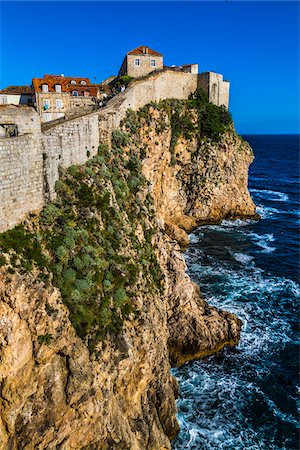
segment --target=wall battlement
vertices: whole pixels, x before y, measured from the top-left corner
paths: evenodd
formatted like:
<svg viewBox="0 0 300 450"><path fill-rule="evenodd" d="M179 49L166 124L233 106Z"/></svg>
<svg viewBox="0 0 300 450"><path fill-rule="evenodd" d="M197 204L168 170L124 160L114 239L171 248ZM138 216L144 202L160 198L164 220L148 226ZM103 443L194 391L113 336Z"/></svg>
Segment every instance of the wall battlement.
<svg viewBox="0 0 300 450"><path fill-rule="evenodd" d="M186 99L199 87L199 76L195 74L165 70L152 73L142 78L134 80L125 91L115 97L101 110L59 123L42 132L40 120L38 114L32 107L0 106L0 124L16 124L20 135L10 138L0 138L0 232L13 227L23 219L27 213L39 210L46 202L55 199L55 184L59 177L59 167L65 168L77 164L83 164L91 157L96 154L100 143L110 143L112 129L118 128L121 120L125 117L127 109L137 110L149 103L171 98Z"/></svg>

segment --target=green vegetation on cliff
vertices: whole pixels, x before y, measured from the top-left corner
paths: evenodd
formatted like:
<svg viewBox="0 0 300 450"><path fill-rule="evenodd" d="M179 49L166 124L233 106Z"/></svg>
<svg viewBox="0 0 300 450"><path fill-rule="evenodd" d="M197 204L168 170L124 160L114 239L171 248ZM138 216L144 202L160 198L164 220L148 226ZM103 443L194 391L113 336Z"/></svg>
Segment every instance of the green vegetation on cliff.
<svg viewBox="0 0 300 450"><path fill-rule="evenodd" d="M136 113L130 109L123 123L130 133L136 133L141 125L140 119L144 119L149 126L150 120L149 107L159 110L163 110L168 114L171 131L171 136L170 149L172 153L180 136L182 136L186 139L191 139L195 137L201 140L210 140L213 142L219 142L226 131L232 127L232 118L230 112L223 106L216 106L208 101L208 95L200 88L193 94L191 94L188 100L169 99L160 101L159 103L151 103L143 107ZM160 125L162 130L167 126L164 122Z"/></svg>
<svg viewBox="0 0 300 450"><path fill-rule="evenodd" d="M62 297L70 312L70 319L81 338L87 338L91 347L108 332L118 333L121 329L124 319L133 317L136 312L134 305L134 296L157 292L158 296L163 288L163 276L155 255L155 238L156 230L153 218L152 200L148 190L148 184L140 171L140 162L130 150L125 152L123 148L128 142L128 135L119 131L114 131L112 150L105 146L100 146L98 154L82 166L73 166L62 172L56 187L57 199L45 206L40 216L32 216L30 220L0 235L0 243L2 263L10 263L10 271L28 272L37 267L45 281L49 280L60 289Z"/></svg>
<svg viewBox="0 0 300 450"><path fill-rule="evenodd" d="M46 205L39 216L33 215L22 224L0 235L0 265L9 264L9 271L26 273L37 270L39 277L59 288L63 299L70 312L70 318L79 335L88 340L91 347L108 333L119 333L125 319L132 318L136 313L134 298L139 295L158 294L163 291L163 276L155 254L156 229L153 206L148 184L141 172L141 161L145 149L137 134L145 122L151 130L153 118L149 110L150 106L167 114L160 116L161 122L154 124L158 133L170 126L171 130L170 150L172 155L171 164L176 163L175 148L179 138L218 141L231 126L232 120L227 110L209 103L206 94L199 89L187 100L166 100L148 105L136 112L129 110L123 123L126 132L114 130L111 151L105 144L99 147L98 155L91 159L85 165L72 167L62 172L56 186L57 196L56 200Z"/></svg>

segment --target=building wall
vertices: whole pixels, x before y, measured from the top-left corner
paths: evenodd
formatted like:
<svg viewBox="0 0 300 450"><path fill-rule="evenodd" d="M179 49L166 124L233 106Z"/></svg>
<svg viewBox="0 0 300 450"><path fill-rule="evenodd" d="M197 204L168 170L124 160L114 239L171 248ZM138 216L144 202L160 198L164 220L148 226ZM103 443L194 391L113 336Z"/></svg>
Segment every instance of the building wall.
<svg viewBox="0 0 300 450"><path fill-rule="evenodd" d="M227 110L229 107L229 96L230 82L228 81L223 80L221 84L220 85L220 94L219 92L220 105L222 105L226 106Z"/></svg>
<svg viewBox="0 0 300 450"><path fill-rule="evenodd" d="M65 116L66 112L70 109L70 95L67 93L62 93L50 92L48 93L36 93L36 106L37 110L40 115L42 123L60 118ZM48 100L50 103L50 107L46 111L44 108L44 100ZM59 109L56 106L56 100L61 100L63 107Z"/></svg>
<svg viewBox="0 0 300 450"><path fill-rule="evenodd" d="M209 94L209 72L205 72L198 75L198 88L202 88L207 94L208 96Z"/></svg>
<svg viewBox="0 0 300 450"><path fill-rule="evenodd" d="M230 83L223 80L223 75L212 72L207 72L199 74L198 79L198 86L203 88L208 95L210 102L218 106L224 105L228 110L229 102L229 91Z"/></svg>
<svg viewBox="0 0 300 450"><path fill-rule="evenodd" d="M188 67L190 68L189 72L190 70L190 73L194 74L198 74L198 64L192 64Z"/></svg>
<svg viewBox="0 0 300 450"><path fill-rule="evenodd" d="M21 134L31 133L40 131L40 120L38 115L33 107L26 106L6 105L8 106L0 105L0 124L16 124L18 127L18 132L21 136Z"/></svg>
<svg viewBox="0 0 300 450"><path fill-rule="evenodd" d="M19 95L0 94L0 105L4 105L8 104L19 105L20 103L21 95L17 94Z"/></svg>
<svg viewBox="0 0 300 450"><path fill-rule="evenodd" d="M126 58L127 61L126 66L126 74L135 78L141 77L146 75L156 70L163 69L163 56L143 55L127 55ZM151 60L155 60L157 66L153 67L149 64ZM140 65L138 66L135 65L135 59L140 59Z"/></svg>

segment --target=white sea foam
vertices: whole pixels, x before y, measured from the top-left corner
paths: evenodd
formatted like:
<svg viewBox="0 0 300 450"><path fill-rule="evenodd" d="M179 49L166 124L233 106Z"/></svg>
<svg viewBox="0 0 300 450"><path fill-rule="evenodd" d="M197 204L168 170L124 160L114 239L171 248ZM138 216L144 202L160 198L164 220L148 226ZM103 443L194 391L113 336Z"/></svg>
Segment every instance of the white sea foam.
<svg viewBox="0 0 300 450"><path fill-rule="evenodd" d="M232 374L228 375L220 373L217 365L204 365L200 362L195 362L191 367L196 367L197 379L190 385L184 385L183 390L185 398L183 406L181 400L178 401L179 411L179 421L181 429L181 434L185 436L183 445L179 442L174 442L173 449L213 450L222 449L231 450L278 449L271 441L265 442L245 421L244 413L249 397L262 396L254 382L242 381L239 377ZM281 414L277 407L267 398L263 398L272 412ZM182 406L187 407L189 401L188 413L181 414ZM182 379L179 373L179 381L182 386ZM195 424L195 407L197 411L196 422ZM199 402L199 389L201 393ZM191 375L188 370L187 376Z"/></svg>
<svg viewBox="0 0 300 450"><path fill-rule="evenodd" d="M258 205L256 209L256 212L260 215L262 219L270 218L276 216L276 215L281 213L282 212L277 209L272 207L268 207L263 205Z"/></svg>
<svg viewBox="0 0 300 450"><path fill-rule="evenodd" d="M241 263L244 264L248 264L253 261L254 258L251 256L246 254L235 252L231 252L230 250L230 254L234 257L236 261Z"/></svg>
<svg viewBox="0 0 300 450"><path fill-rule="evenodd" d="M199 236L195 235L197 234L192 233L190 234L189 235L189 239L190 243L194 244L195 243L199 242Z"/></svg>
<svg viewBox="0 0 300 450"><path fill-rule="evenodd" d="M205 268L195 265L190 268L206 291L206 278L210 281L212 276L221 282L220 292L216 295L206 294L209 303L219 308L225 309L235 314L242 319L244 325L239 348L246 354L259 357L262 352L276 352L283 345L291 341L290 335L291 331L290 325L285 316L285 298L284 293L300 299L300 288L294 281L279 277L266 276L263 270L255 267L254 264L246 265L244 271L236 271L221 265L216 262L210 266ZM266 308L265 301L269 305Z"/></svg>
<svg viewBox="0 0 300 450"><path fill-rule="evenodd" d="M270 253L276 250L276 247L271 247L268 243L274 242L275 240L274 235L272 234L266 234L260 235L256 233L251 232L247 234L255 244L261 248L262 248L261 252L264 253Z"/></svg>
<svg viewBox="0 0 300 450"><path fill-rule="evenodd" d="M256 223L256 221L249 219L241 220L243 219L238 219L234 220L223 220L221 223L222 226L228 228L237 228L242 227Z"/></svg>
<svg viewBox="0 0 300 450"><path fill-rule="evenodd" d="M281 192L269 190L251 189L249 189L250 192L255 194L256 197L276 202L285 202L289 200L289 196L286 194Z"/></svg>

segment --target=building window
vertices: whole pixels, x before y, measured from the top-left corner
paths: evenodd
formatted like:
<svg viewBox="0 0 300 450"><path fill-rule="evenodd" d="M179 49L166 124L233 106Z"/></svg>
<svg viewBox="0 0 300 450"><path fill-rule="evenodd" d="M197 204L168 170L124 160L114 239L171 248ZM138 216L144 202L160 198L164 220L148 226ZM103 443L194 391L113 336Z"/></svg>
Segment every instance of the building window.
<svg viewBox="0 0 300 450"><path fill-rule="evenodd" d="M42 91L47 93L48 91L48 85L47 84L43 84L42 87Z"/></svg>
<svg viewBox="0 0 300 450"><path fill-rule="evenodd" d="M150 66L152 67L156 67L156 60L152 59L150 61Z"/></svg>
<svg viewBox="0 0 300 450"><path fill-rule="evenodd" d="M57 93L61 93L61 85L57 84L55 86L55 90Z"/></svg>
<svg viewBox="0 0 300 450"><path fill-rule="evenodd" d="M71 84L74 85L76 85L76 81L75 80L71 80Z"/></svg>
<svg viewBox="0 0 300 450"><path fill-rule="evenodd" d="M90 91L89 90L85 90L87 91L84 91L84 97L88 97L90 95Z"/></svg>
<svg viewBox="0 0 300 450"><path fill-rule="evenodd" d="M44 100L43 101L43 106L44 110L48 110L50 107L50 100L46 99Z"/></svg>
<svg viewBox="0 0 300 450"><path fill-rule="evenodd" d="M51 117L52 119L51 114L52 113L44 113L44 120L45 122L50 121L51 121Z"/></svg>
<svg viewBox="0 0 300 450"><path fill-rule="evenodd" d="M140 65L140 59L139 58L135 58L134 63L137 67L138 66Z"/></svg>
<svg viewBox="0 0 300 450"><path fill-rule="evenodd" d="M78 92L79 91L75 90L73 92L72 90L72 95L77 97L78 96Z"/></svg>
<svg viewBox="0 0 300 450"><path fill-rule="evenodd" d="M0 104L7 104L7 96L1 96L1 99Z"/></svg>
<svg viewBox="0 0 300 450"><path fill-rule="evenodd" d="M82 85L86 85L86 83L83 79L80 83Z"/></svg>
<svg viewBox="0 0 300 450"><path fill-rule="evenodd" d="M57 109L61 109L63 108L63 104L61 99L56 99L56 107Z"/></svg>

